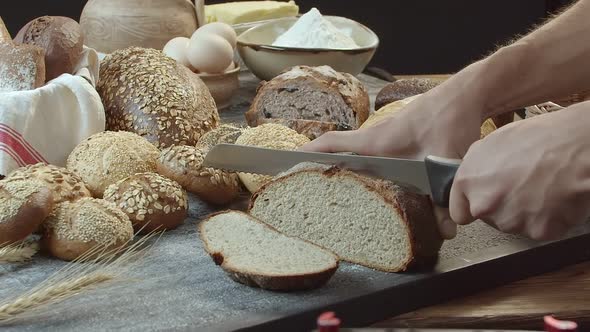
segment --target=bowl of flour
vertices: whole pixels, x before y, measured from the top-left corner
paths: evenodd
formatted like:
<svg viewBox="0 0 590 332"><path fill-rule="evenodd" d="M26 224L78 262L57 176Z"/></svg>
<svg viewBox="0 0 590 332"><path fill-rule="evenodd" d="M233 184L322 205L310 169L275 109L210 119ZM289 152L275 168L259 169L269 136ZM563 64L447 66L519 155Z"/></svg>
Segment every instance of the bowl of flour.
<svg viewBox="0 0 590 332"><path fill-rule="evenodd" d="M340 72L346 72L356 76L361 73L371 60L375 53L379 44L379 38L372 30L360 23L344 17L334 16L324 16L315 8L301 16L277 19L258 25L247 30L238 36L237 49L243 62L254 75L263 80L269 80L296 65L319 66L327 65Z"/></svg>

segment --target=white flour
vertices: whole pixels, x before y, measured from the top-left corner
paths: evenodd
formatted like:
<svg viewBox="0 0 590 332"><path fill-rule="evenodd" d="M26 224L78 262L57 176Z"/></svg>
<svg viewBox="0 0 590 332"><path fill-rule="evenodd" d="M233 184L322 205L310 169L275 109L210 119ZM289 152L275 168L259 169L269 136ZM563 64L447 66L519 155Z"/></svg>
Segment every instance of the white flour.
<svg viewBox="0 0 590 332"><path fill-rule="evenodd" d="M324 18L316 8L312 8L309 12L301 16L297 21L290 29L280 36L274 41L273 46L311 48L349 49L359 47L352 38L337 28L330 22Z"/></svg>

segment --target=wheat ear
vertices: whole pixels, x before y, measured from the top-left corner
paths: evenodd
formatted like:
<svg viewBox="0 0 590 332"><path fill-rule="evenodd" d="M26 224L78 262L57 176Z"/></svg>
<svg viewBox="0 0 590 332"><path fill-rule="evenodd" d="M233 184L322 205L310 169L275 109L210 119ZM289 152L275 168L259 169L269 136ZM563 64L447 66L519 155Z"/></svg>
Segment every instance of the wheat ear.
<svg viewBox="0 0 590 332"><path fill-rule="evenodd" d="M39 247L37 242L30 242L28 243L16 244L0 247L0 263L23 263L30 260L38 251Z"/></svg>
<svg viewBox="0 0 590 332"><path fill-rule="evenodd" d="M136 242L126 247L108 250L103 247L96 247L74 261L69 263L49 278L27 292L9 300L0 302L0 324L10 322L19 319L30 318L36 314L41 314L48 306L84 292L115 282L129 281L129 271L139 263L141 258L147 253L149 246L143 246L156 233L152 233L145 236ZM96 258L90 259L88 258L96 255Z"/></svg>

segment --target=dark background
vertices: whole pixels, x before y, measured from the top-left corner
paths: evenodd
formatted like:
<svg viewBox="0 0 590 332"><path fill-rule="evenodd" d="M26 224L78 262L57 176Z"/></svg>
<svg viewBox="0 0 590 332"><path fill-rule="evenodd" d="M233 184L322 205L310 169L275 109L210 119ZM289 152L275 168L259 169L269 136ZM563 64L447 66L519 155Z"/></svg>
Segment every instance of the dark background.
<svg viewBox="0 0 590 332"><path fill-rule="evenodd" d="M371 65L382 68L394 74L423 74L452 73L490 53L499 46L529 31L537 24L544 22L550 14L575 1L573 0L406 0L295 0L303 13L316 6L323 14L345 16L363 23L372 29L379 35L381 43ZM0 13L13 37L30 19L45 15L55 15L68 16L77 20L87 0L41 0L15 1L1 0ZM222 1L209 0L207 4L218 3Z"/></svg>

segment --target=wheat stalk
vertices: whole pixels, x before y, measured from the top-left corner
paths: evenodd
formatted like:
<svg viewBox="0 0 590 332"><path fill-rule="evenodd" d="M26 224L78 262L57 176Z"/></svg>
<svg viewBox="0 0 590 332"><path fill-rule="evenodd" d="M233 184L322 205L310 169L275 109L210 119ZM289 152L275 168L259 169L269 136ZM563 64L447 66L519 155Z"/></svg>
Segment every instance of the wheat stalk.
<svg viewBox="0 0 590 332"><path fill-rule="evenodd" d="M97 246L74 261L67 264L52 276L27 292L9 300L0 302L0 324L10 322L19 319L30 318L36 314L41 314L48 306L84 292L115 282L130 281L129 275L133 266L137 266L141 259L147 252L149 247L143 247L146 242L156 234L151 233L129 246L107 250L106 248Z"/></svg>
<svg viewBox="0 0 590 332"><path fill-rule="evenodd" d="M39 248L38 243L34 242L30 242L28 243L16 244L0 247L0 263L23 263L30 260L37 252Z"/></svg>

